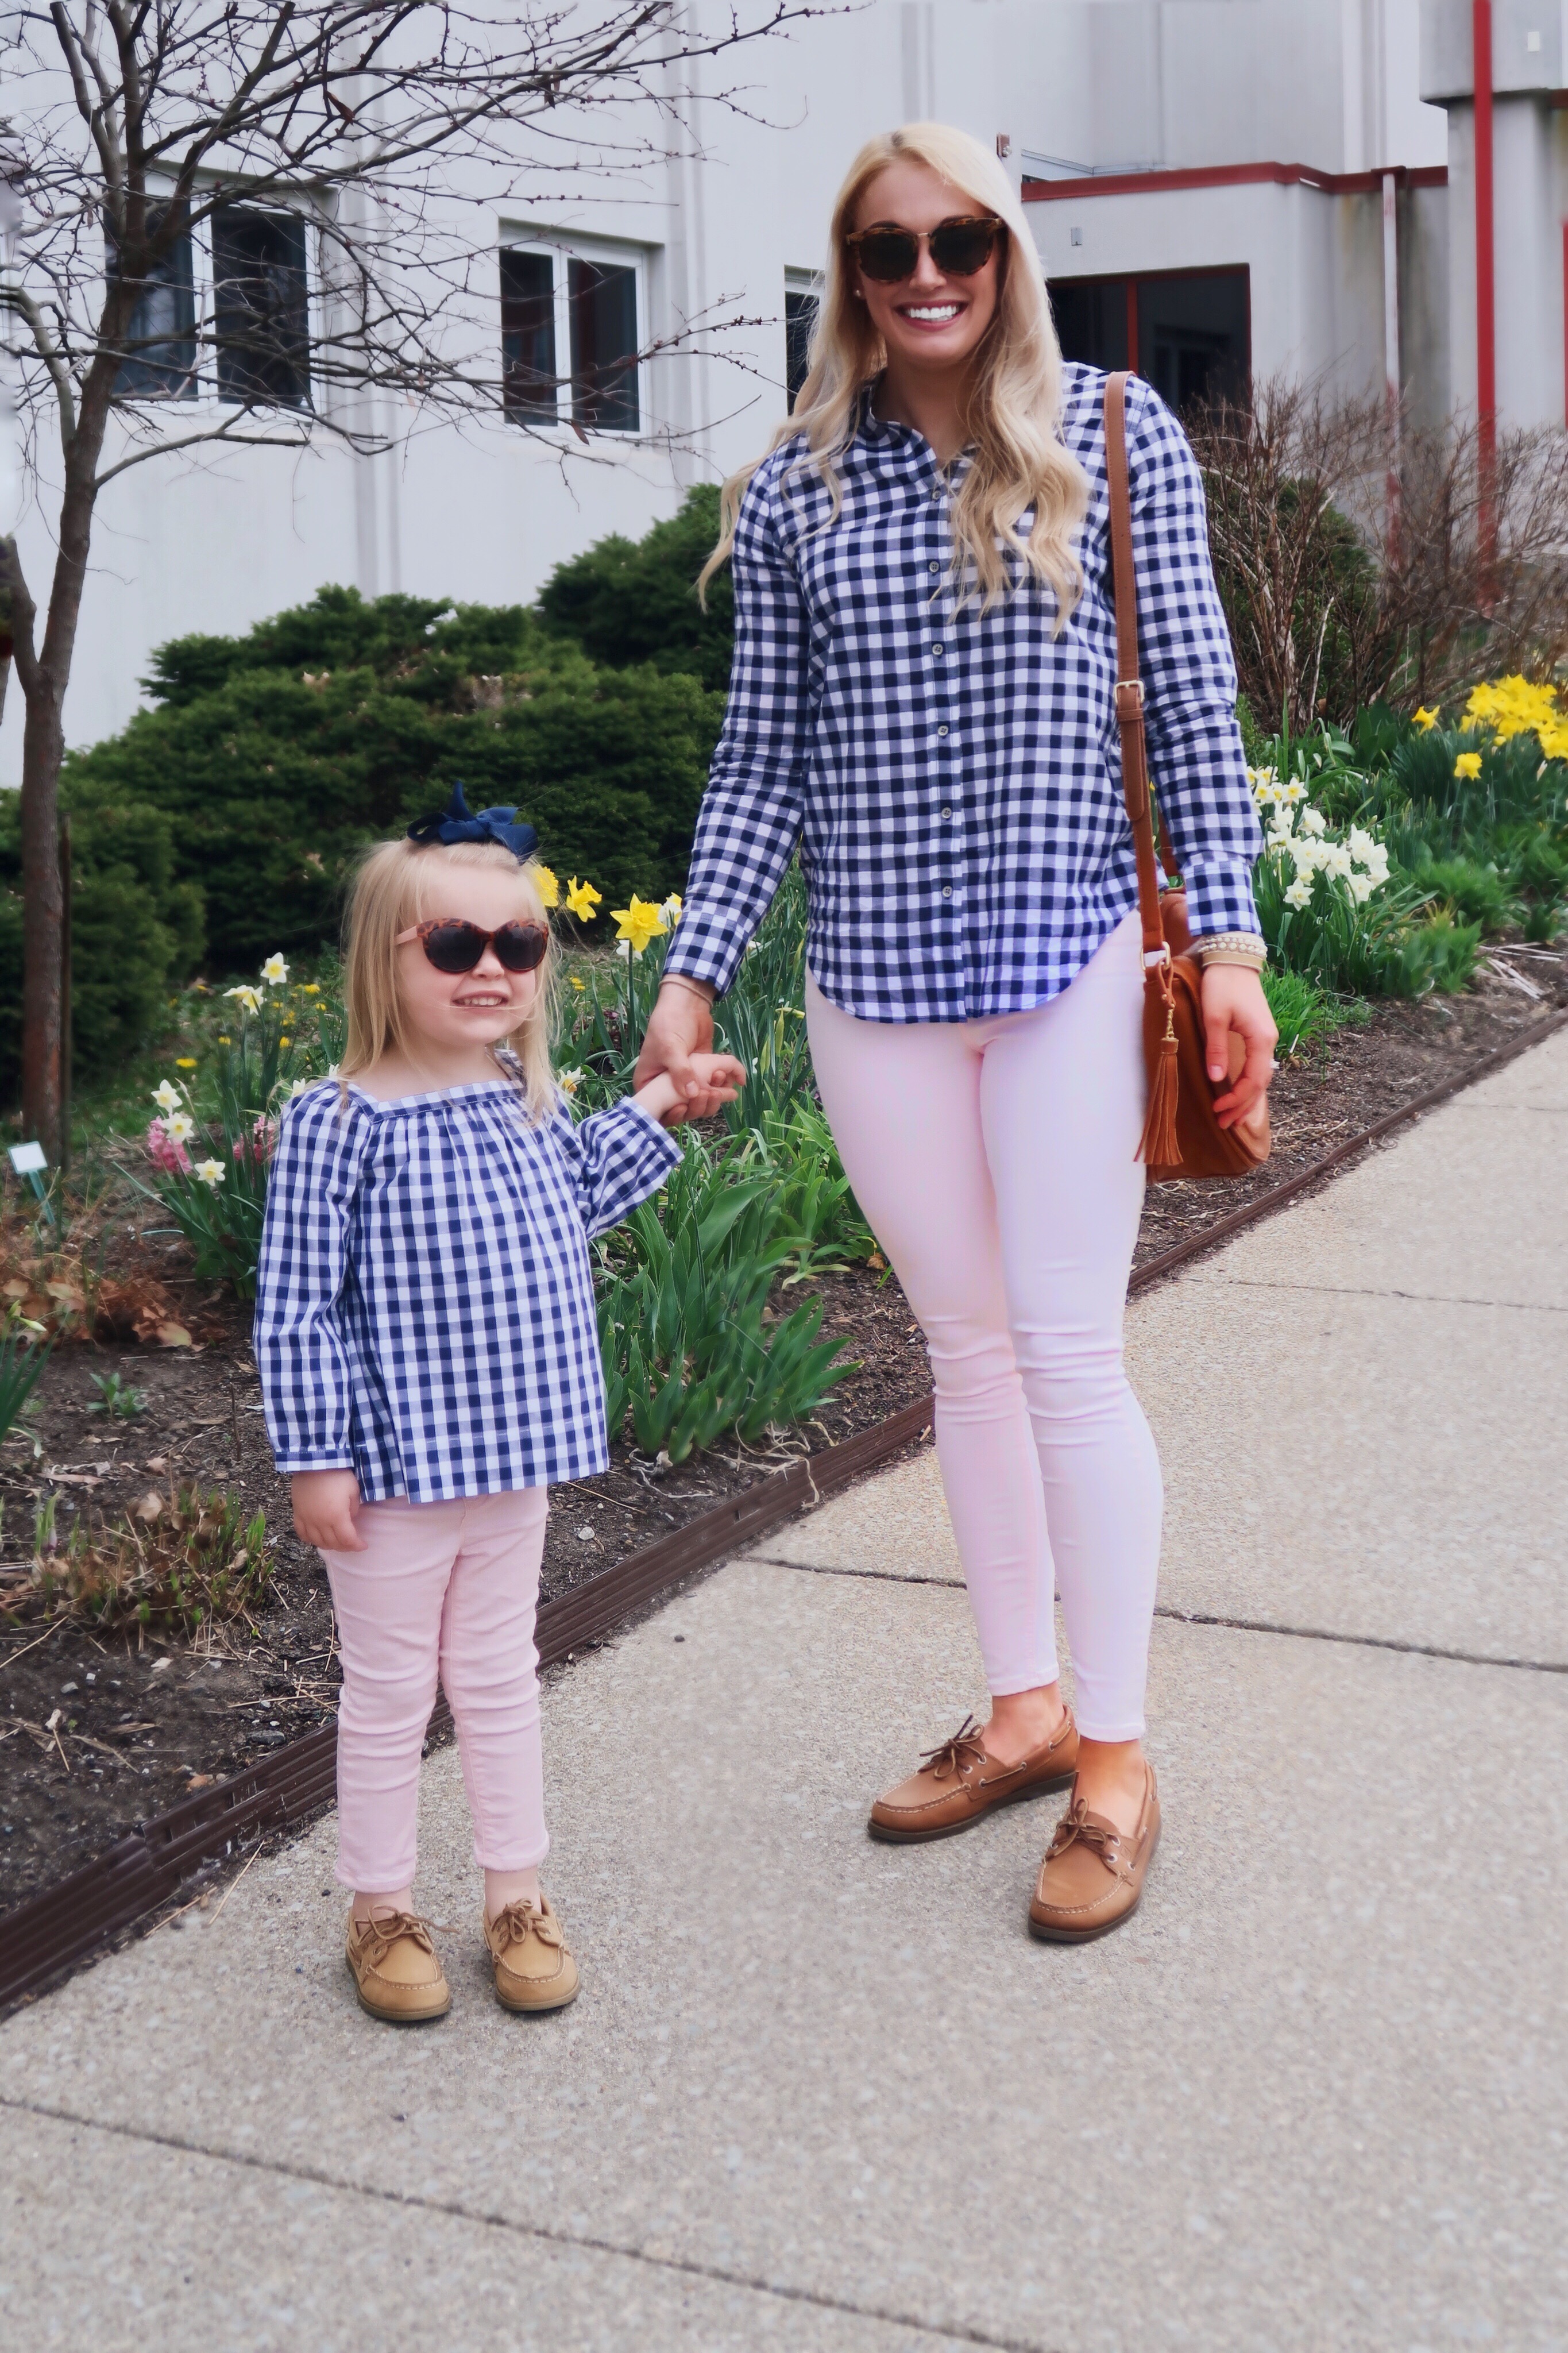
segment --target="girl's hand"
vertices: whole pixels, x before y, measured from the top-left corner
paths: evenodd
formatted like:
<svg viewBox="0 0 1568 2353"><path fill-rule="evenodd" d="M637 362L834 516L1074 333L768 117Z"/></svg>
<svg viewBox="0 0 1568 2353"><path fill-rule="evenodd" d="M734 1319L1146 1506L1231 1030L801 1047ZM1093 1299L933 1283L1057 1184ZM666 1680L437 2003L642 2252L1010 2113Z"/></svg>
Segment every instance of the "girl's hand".
<svg viewBox="0 0 1568 2353"><path fill-rule="evenodd" d="M688 1094L681 1092L669 1071L661 1071L636 1092L636 1101L662 1123L669 1126L689 1118L706 1118L723 1104L734 1100L747 1074L743 1066L732 1056L698 1051L689 1053L686 1068L697 1092Z"/></svg>
<svg viewBox="0 0 1568 2353"><path fill-rule="evenodd" d="M357 1551L368 1548L364 1539L359 1535L354 1517L362 1500L355 1473L346 1468L292 1473L291 1486L294 1525L300 1541L323 1550Z"/></svg>
<svg viewBox="0 0 1568 2353"><path fill-rule="evenodd" d="M1264 1100L1275 1069L1274 1048L1279 1035L1258 974L1240 965L1209 965L1203 972L1202 998L1207 1071L1212 1082L1224 1082L1230 1067L1232 1037L1239 1039L1245 1047L1245 1063L1228 1092L1216 1098L1215 1108L1221 1129L1251 1124Z"/></svg>

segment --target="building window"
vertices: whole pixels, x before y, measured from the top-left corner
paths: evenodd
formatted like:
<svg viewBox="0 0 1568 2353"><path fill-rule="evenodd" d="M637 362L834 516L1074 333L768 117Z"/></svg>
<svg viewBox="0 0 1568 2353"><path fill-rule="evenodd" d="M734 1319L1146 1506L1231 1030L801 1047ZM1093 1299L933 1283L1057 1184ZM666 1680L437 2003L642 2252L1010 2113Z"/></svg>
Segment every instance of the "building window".
<svg viewBox="0 0 1568 2353"><path fill-rule="evenodd" d="M793 413L807 373L810 340L818 316L819 298L815 280L805 273L786 272L785 301L786 374L787 408Z"/></svg>
<svg viewBox="0 0 1568 2353"><path fill-rule="evenodd" d="M553 262L550 254L504 248L500 254L503 410L507 416L523 422L555 422L558 411L555 308Z"/></svg>
<svg viewBox="0 0 1568 2353"><path fill-rule="evenodd" d="M573 419L578 424L605 430L637 432L640 424L637 376L637 272L635 268L572 258L567 263Z"/></svg>
<svg viewBox="0 0 1568 2353"><path fill-rule="evenodd" d="M213 214L214 310L218 396L224 400L300 408L310 404L309 317L304 222L300 216L226 205Z"/></svg>
<svg viewBox="0 0 1568 2353"><path fill-rule="evenodd" d="M1131 367L1144 377L1176 412L1222 398L1246 399L1250 381L1249 272L1243 268L1219 271L1166 272L1116 278L1052 279L1050 298L1064 356L1110 371Z"/></svg>
<svg viewBox="0 0 1568 2353"><path fill-rule="evenodd" d="M135 307L123 335L123 358L116 379L115 398L122 400L194 397L197 390L196 348L191 238L188 232L181 233L140 284ZM149 232L156 236L167 217L166 206L149 206ZM106 227L107 267L110 277L118 277L117 248Z"/></svg>

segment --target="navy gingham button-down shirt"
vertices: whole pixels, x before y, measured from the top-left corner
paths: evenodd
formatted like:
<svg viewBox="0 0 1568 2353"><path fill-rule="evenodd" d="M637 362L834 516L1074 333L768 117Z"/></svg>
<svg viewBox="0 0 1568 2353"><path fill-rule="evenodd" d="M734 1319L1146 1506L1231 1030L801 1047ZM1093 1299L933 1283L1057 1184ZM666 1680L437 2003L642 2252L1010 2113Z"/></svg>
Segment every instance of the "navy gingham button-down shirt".
<svg viewBox="0 0 1568 2353"><path fill-rule="evenodd" d="M892 1022L955 1021L1008 1014L1043 1003L1063 990L1138 900L1133 848L1122 798L1113 693L1116 662L1100 371L1066 366L1063 437L1089 475L1091 501L1079 543L1087 591L1061 636L1053 636L1054 597L1030 576L989 614L959 604L951 574L951 497L965 459L944 473L921 434L875 418L864 395L856 434L838 461L844 511L835 523L822 478L792 440L762 463L744 493L734 544L735 652L727 714L701 807L683 913L666 968L727 988L798 844L809 891L808 968L828 1000L858 1018ZM1258 930L1249 871L1262 846L1237 722L1234 659L1210 561L1201 477L1181 427L1150 385L1129 384L1127 431L1150 771L1186 885L1193 934Z"/></svg>
<svg viewBox="0 0 1568 2353"><path fill-rule="evenodd" d="M272 1168L258 1273L254 1339L270 1440L281 1472L353 1467L364 1500L439 1501L579 1480L608 1467L603 1383L588 1240L655 1191L682 1155L679 1144L629 1097L576 1124L564 1106L531 1127L515 1085L477 1083L385 1103L328 1081L300 1096L284 1113Z"/></svg>

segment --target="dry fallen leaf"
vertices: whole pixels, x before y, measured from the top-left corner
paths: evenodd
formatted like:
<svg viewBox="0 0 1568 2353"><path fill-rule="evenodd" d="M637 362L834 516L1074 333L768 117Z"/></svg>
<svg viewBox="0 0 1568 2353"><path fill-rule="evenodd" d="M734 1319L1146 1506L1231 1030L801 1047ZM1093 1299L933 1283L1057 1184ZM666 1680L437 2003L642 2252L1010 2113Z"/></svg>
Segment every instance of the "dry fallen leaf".
<svg viewBox="0 0 1568 2353"><path fill-rule="evenodd" d="M187 1791L196 1791L212 1785L215 1777L208 1774L195 1774L189 1777L186 1785Z"/></svg>
<svg viewBox="0 0 1568 2353"><path fill-rule="evenodd" d="M149 1524L157 1520L164 1507L165 1498L157 1489L150 1489L132 1506L135 1516Z"/></svg>
<svg viewBox="0 0 1568 2353"><path fill-rule="evenodd" d="M29 1287L27 1282L12 1279L3 1286L3 1295L9 1300L20 1300L26 1296Z"/></svg>
<svg viewBox="0 0 1568 2353"><path fill-rule="evenodd" d="M187 1347L193 1344L189 1331L180 1324L173 1322L160 1322L155 1328L155 1335L161 1345L167 1347Z"/></svg>
<svg viewBox="0 0 1568 2353"><path fill-rule="evenodd" d="M155 1473L163 1473L167 1469L167 1458L161 1455L147 1459L144 1466L147 1471Z"/></svg>

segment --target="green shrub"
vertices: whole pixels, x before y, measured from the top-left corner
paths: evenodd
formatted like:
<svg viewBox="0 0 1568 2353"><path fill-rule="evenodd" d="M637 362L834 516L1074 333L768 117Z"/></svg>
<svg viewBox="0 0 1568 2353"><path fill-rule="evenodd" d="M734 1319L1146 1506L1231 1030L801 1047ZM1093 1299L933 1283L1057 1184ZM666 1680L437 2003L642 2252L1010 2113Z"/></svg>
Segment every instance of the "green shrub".
<svg viewBox="0 0 1568 2353"><path fill-rule="evenodd" d="M443 801L455 776L464 779L471 806L514 800L539 828L542 857L563 875L592 874L610 904L633 889L666 891L680 883L723 702L689 676L653 669L596 670L575 645L550 638L521 608L451 608L400 596L367 604L351 591L324 589L311 604L264 624L244 639L188 638L161 649L148 686L163 700L112 739L68 759L61 786L66 806L132 800L167 814L175 882L197 886L205 901L208 952L219 970L247 969L273 949L310 953L337 931L342 877L360 848Z"/></svg>
<svg viewBox="0 0 1568 2353"><path fill-rule="evenodd" d="M203 892L181 874L174 844L175 826L168 813L132 795L95 790L72 798L72 1068L89 1082L111 1071L156 1033L172 988L183 982L203 953ZM0 795L0 1100L14 1101L20 1073L23 954L19 795Z"/></svg>
<svg viewBox="0 0 1568 2353"><path fill-rule="evenodd" d="M658 524L637 543L615 533L558 568L541 592L538 609L552 632L575 639L594 661L612 668L649 661L660 671L688 671L712 691L728 689L733 635L733 591L727 565L709 584L706 613L697 599L696 580L719 535L719 492L716 485L693 487L674 519Z"/></svg>

